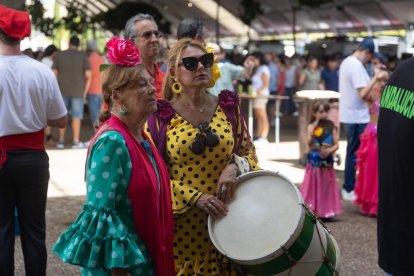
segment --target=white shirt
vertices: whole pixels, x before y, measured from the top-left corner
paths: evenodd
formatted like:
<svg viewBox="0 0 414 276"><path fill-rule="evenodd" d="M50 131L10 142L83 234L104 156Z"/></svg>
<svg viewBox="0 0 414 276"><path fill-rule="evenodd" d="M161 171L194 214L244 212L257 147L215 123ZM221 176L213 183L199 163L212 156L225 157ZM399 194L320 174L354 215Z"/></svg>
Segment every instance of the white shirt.
<svg viewBox="0 0 414 276"><path fill-rule="evenodd" d="M369 76L361 61L353 56L348 56L341 64L339 70L339 90L340 94L339 105L339 114L340 122L354 124L359 124L368 123L370 120L368 105L365 101L361 99L357 90L366 87L370 80Z"/></svg>
<svg viewBox="0 0 414 276"><path fill-rule="evenodd" d="M53 120L61 118L67 114L65 106L55 77L52 71L45 65L31 58L24 55L16 56L0 56L0 137L10 135L35 132L47 127L47 120Z"/></svg>
<svg viewBox="0 0 414 276"><path fill-rule="evenodd" d="M52 68L53 62L53 60L49 57L44 57L43 59L42 57L41 63L45 64L46 65L50 68Z"/></svg>
<svg viewBox="0 0 414 276"><path fill-rule="evenodd" d="M257 91L261 88L262 88L264 84L261 77L263 73L269 77L270 75L270 71L267 65L262 65L258 67L255 72L251 79L253 91ZM270 94L269 87L267 87L262 93L261 95L268 95Z"/></svg>

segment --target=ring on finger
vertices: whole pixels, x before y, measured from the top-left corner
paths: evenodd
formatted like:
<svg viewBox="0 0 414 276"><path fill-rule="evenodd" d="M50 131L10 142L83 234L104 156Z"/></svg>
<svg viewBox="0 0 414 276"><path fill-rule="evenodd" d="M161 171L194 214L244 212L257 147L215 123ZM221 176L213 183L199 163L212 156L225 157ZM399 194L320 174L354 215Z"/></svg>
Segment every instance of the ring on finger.
<svg viewBox="0 0 414 276"><path fill-rule="evenodd" d="M225 192L227 190L227 186L226 185L222 185L221 190L223 192Z"/></svg>
<svg viewBox="0 0 414 276"><path fill-rule="evenodd" d="M206 205L210 208L213 207L213 206L211 202L210 202Z"/></svg>

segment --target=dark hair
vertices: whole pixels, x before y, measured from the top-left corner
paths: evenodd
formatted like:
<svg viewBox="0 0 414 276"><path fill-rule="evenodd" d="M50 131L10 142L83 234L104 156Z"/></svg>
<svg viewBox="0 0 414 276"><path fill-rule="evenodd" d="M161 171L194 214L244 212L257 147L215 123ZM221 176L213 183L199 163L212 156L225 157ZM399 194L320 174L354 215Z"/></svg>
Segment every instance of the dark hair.
<svg viewBox="0 0 414 276"><path fill-rule="evenodd" d="M69 41L69 44L73 46L79 47L80 43L80 41L78 37L76 36L72 36Z"/></svg>
<svg viewBox="0 0 414 276"><path fill-rule="evenodd" d="M1 29L0 30L0 40L5 44L11 46L17 45L19 44L21 40L17 38L13 38L8 35Z"/></svg>
<svg viewBox="0 0 414 276"><path fill-rule="evenodd" d="M252 52L251 55L252 56L258 59L261 66L262 65L266 65L266 61L264 57L264 54L263 53L259 51L254 51L256 52Z"/></svg>
<svg viewBox="0 0 414 276"><path fill-rule="evenodd" d="M311 114L310 118L309 123L313 123L314 122L316 118L314 114L319 110L320 106L323 106L323 108L327 113L330 109L330 105L328 100L324 99L320 99L313 102L311 108Z"/></svg>
<svg viewBox="0 0 414 276"><path fill-rule="evenodd" d="M52 44L48 46L47 46L44 52L43 57L48 57L50 56L58 50L56 46Z"/></svg>
<svg viewBox="0 0 414 276"><path fill-rule="evenodd" d="M177 39L185 38L185 37L194 39L195 38L197 34L201 37L199 38L204 38L204 35L203 30L204 24L202 20L200 18L196 17L191 17L193 18L186 18L182 20L179 24L177 28Z"/></svg>
<svg viewBox="0 0 414 276"><path fill-rule="evenodd" d="M314 60L317 60L318 62L318 58L317 57L312 55L308 55L306 59L307 64L308 63Z"/></svg>

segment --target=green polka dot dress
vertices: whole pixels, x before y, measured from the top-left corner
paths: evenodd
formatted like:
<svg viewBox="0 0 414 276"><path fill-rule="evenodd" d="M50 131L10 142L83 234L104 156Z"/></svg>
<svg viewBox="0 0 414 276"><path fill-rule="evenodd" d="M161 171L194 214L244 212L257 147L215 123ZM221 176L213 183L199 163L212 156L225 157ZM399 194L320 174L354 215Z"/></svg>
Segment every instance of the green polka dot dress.
<svg viewBox="0 0 414 276"><path fill-rule="evenodd" d="M131 275L153 275L152 265L146 247L141 240L135 233L132 212L128 195L128 186L132 166L125 142L121 135L115 131L107 131L98 138L91 149L87 160L86 171L87 202L73 224L63 232L53 248L53 252L57 254L63 261L71 264L81 266L81 275L90 275L97 276L111 275L111 268L127 268Z"/></svg>
<svg viewBox="0 0 414 276"><path fill-rule="evenodd" d="M214 194L216 190L220 174L228 162L232 154L234 139L232 128L223 111L218 106L210 123L210 127L220 138L219 145L215 147L206 147L205 153L201 155L195 155L189 147L199 130L179 115L175 115L168 126L166 135L167 139L167 162L171 180L173 209L175 216L174 252L177 275L218 275L223 272L222 265L226 262L214 247L210 240L207 228L207 214L195 205L196 201L203 193ZM243 138L243 151L240 155L249 161L250 167L254 170L259 169L254 149L246 146L247 136Z"/></svg>

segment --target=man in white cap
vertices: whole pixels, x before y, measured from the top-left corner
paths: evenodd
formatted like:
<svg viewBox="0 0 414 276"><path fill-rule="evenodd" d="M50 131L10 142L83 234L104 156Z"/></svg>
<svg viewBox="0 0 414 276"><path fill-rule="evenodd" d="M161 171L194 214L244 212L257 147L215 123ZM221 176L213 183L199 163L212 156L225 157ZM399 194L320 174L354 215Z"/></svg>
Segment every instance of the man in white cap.
<svg viewBox="0 0 414 276"><path fill-rule="evenodd" d="M33 59L22 54L20 47L21 40L31 34L31 22L27 13L0 5L0 119L0 212L0 275L14 275L14 236L15 218L14 213L16 205L19 215L19 222L21 230L21 238L26 274L40 276L46 275L47 250L45 244L45 214L49 175L49 163L44 144L44 127L49 126L62 128L66 126L67 114L57 82L51 70L45 65Z"/></svg>

